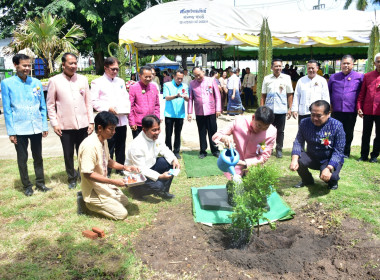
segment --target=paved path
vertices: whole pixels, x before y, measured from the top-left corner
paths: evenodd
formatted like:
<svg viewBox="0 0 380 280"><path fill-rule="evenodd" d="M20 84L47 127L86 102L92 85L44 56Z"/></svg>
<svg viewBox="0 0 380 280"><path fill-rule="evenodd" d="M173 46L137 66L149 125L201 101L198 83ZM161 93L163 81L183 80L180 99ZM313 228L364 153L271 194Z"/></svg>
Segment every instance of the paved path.
<svg viewBox="0 0 380 280"><path fill-rule="evenodd" d="M199 143L197 127L195 120L189 122L185 120L182 132L182 150L195 150L199 149ZM43 138L43 157L52 157L63 156L61 143L58 136L54 132L49 123L49 134L47 138ZM13 144L10 142L6 132L3 113L0 116L0 159L16 159L16 152ZM298 129L297 121L293 119L293 118L286 122L284 144L284 148L291 148ZM354 137L352 145L355 146L360 146L361 142L362 126L362 119L358 118L355 128ZM234 118L222 115L217 121L219 129L231 123ZM132 134L130 128L128 127L126 144L127 148L132 140ZM162 128L161 133L163 137L165 133L164 121L161 126ZM371 139L374 137L374 129L373 132ZM30 151L29 154L31 156Z"/></svg>

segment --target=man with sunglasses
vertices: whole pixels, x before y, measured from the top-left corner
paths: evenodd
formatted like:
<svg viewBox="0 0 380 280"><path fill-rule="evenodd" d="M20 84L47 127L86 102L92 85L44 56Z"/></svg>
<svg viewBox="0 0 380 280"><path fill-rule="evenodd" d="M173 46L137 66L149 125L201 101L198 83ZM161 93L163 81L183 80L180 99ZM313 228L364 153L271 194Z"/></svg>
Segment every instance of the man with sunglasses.
<svg viewBox="0 0 380 280"><path fill-rule="evenodd" d="M104 74L103 76L92 81L91 86L91 92L93 107L97 112L107 111L118 117L118 121L114 136L107 140L111 159L113 159L115 153L116 163L124 164L125 160L125 155L127 128L128 121L127 116L130 112L130 104L128 92L127 92L125 83L122 79L117 77L119 70L119 61L114 57L107 57L104 62ZM109 178L112 169L108 167L107 175ZM117 170L115 173L122 174L122 171Z"/></svg>

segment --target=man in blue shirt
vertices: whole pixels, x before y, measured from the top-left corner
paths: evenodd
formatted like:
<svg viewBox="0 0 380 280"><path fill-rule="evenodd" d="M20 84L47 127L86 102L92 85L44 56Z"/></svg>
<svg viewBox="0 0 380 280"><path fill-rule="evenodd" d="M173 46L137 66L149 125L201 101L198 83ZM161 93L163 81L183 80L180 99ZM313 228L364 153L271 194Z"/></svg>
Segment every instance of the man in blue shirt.
<svg viewBox="0 0 380 280"><path fill-rule="evenodd" d="M172 142L173 126L175 135L174 142L174 147L173 152L177 158L177 160L181 158L179 154L181 141L181 133L183 125L183 120L185 117L185 101L189 101L188 92L188 86L182 83L184 75L184 71L181 69L177 69L173 80L164 84L163 91L163 97L166 101L164 114L165 118L165 128L166 138L165 143L168 148L172 151Z"/></svg>
<svg viewBox="0 0 380 280"><path fill-rule="evenodd" d="M311 113L311 117L303 119L300 124L297 136L293 144L292 157L290 168L293 171L297 171L302 181L293 187L298 188L308 185L314 184L314 179L308 169L320 170L320 178L328 184L329 189L334 190L338 188L339 173L343 165L344 159L345 135L342 123L330 117L330 106L328 102L323 100L319 100L312 103L309 109ZM305 141L307 144L307 152L303 151L302 147L304 147Z"/></svg>
<svg viewBox="0 0 380 280"><path fill-rule="evenodd" d="M33 193L32 184L29 179L27 167L28 153L28 139L30 139L36 179L36 188L44 192L51 190L45 186L42 153L42 137L48 136L47 114L42 85L40 81L29 76L31 69L31 61L29 57L23 54L16 54L12 59L17 72L16 75L1 82L1 88L6 128L10 140L15 146L19 171L24 190L25 196L31 196Z"/></svg>

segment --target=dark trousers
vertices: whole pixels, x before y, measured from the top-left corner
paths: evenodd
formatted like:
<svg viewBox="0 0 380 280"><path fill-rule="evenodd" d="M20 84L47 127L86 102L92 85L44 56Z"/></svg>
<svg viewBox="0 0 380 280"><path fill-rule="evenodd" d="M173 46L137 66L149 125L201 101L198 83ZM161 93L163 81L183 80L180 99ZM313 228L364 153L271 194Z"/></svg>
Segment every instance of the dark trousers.
<svg viewBox="0 0 380 280"><path fill-rule="evenodd" d="M351 156L350 155L350 151L351 145L353 138L354 133L354 129L356 122L357 117L357 113L339 112L332 112L331 117L338 120L343 124L343 126L346 136L346 142L344 150L344 155L347 157Z"/></svg>
<svg viewBox="0 0 380 280"><path fill-rule="evenodd" d="M65 164L66 172L68 176L68 182L73 183L77 181L79 174L74 168L74 149L76 150L77 156L79 147L82 142L88 135L87 131L89 127L85 127L78 130L62 130L62 135L60 138L62 144Z"/></svg>
<svg viewBox="0 0 380 280"><path fill-rule="evenodd" d="M116 127L114 136L110 139L107 140L111 159L113 159L115 153L116 161L117 162L121 164L124 165L125 161L125 154L126 142L127 130L126 126L119 126L121 127ZM111 168L108 168L108 175L112 174L111 173Z"/></svg>
<svg viewBox="0 0 380 280"><path fill-rule="evenodd" d="M302 180L305 184L309 184L313 182L314 181L312 175L309 171L308 168L315 170L320 170L320 173L326 168L328 164L328 160L325 162L321 164L320 161L313 159L305 152L301 152L301 155L298 161L299 165L299 167L297 171ZM333 173L328 184L329 186L333 186L337 183L340 178L339 175L341 169L343 165L341 162Z"/></svg>
<svg viewBox="0 0 380 280"><path fill-rule="evenodd" d="M28 154L28 143L30 138L34 168L36 179L36 186L41 187L45 185L44 176L43 166L42 149L42 133L37 134L29 135L17 135L17 144L15 147L17 154L17 160L21 181L24 187L25 188L33 186L29 179L27 166Z"/></svg>
<svg viewBox="0 0 380 280"><path fill-rule="evenodd" d="M247 103L251 103L253 108L255 101L255 97L254 97L252 88L245 88L243 89L244 93L245 107L248 107L249 104Z"/></svg>
<svg viewBox="0 0 380 280"><path fill-rule="evenodd" d="M136 186L129 188L129 191L133 196L140 197L147 195L160 193L161 192L169 192L170 188L173 179L173 175L171 178L167 180L163 180L159 179L156 181L154 181L148 178L144 184L137 186ZM168 171L174 167L168 163L164 157L159 157L156 161L155 165L151 167L151 169L156 171L161 174Z"/></svg>
<svg viewBox="0 0 380 280"><path fill-rule="evenodd" d="M208 134L211 152L213 153L218 152L218 148L214 142L212 141L212 137L217 131L216 114L206 116L196 115L196 120L198 129L200 145L200 154L207 154L206 149L207 151L207 145L206 134Z"/></svg>
<svg viewBox="0 0 380 280"><path fill-rule="evenodd" d="M306 114L308 115L298 115L298 124L299 126L302 119L303 121L303 119L311 117L311 114Z"/></svg>
<svg viewBox="0 0 380 280"><path fill-rule="evenodd" d="M172 150L172 140L171 142L173 131L173 127L174 129L174 151L173 149L174 154L175 154L179 153L180 149L181 139L181 133L183 125L183 119L181 118L173 118L165 117L165 136L166 134L165 142L166 146L171 150Z"/></svg>
<svg viewBox="0 0 380 280"><path fill-rule="evenodd" d="M275 126L277 130L276 145L276 150L278 151L282 151L284 136L284 131L286 119L286 114L274 114L275 118L273 124L273 126Z"/></svg>
<svg viewBox="0 0 380 280"><path fill-rule="evenodd" d="M372 131L373 125L374 122L375 124L375 138L373 142L373 149L371 154L371 158L376 158L379 156L380 148L380 116L372 115L364 115L363 118L363 132L362 136L361 153L361 157L364 158L368 158L369 153L370 149L370 139Z"/></svg>
<svg viewBox="0 0 380 280"><path fill-rule="evenodd" d="M137 129L136 130L132 130L132 133L133 139L137 137L142 130L142 126L137 126Z"/></svg>
<svg viewBox="0 0 380 280"><path fill-rule="evenodd" d="M227 107L227 103L228 105L227 101L228 93L224 91L226 90L223 89L220 91L221 95L221 105L222 111L226 109Z"/></svg>

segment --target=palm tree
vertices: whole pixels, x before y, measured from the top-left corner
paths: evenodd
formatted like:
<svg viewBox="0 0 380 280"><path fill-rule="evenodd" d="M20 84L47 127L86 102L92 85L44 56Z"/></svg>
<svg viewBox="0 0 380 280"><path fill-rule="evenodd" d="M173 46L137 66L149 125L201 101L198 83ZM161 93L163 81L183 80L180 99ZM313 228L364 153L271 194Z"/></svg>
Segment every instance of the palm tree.
<svg viewBox="0 0 380 280"><path fill-rule="evenodd" d="M66 21L64 18L60 18L47 13L41 16L40 18L30 19L24 21L18 25L13 34L13 39L6 50L6 53L10 55L16 53L22 49L29 48L38 56L45 59L48 63L47 68L51 74L54 70L53 61L56 60L58 61L65 52L79 53L74 44L79 40L85 37L85 33L81 27L75 24L64 34L64 32L66 25Z"/></svg>
<svg viewBox="0 0 380 280"><path fill-rule="evenodd" d="M366 0L357 0L356 6L357 10L361 10L364 11L368 6L368 1ZM348 9L348 7L352 4L352 0L346 0L344 7L344 9ZM372 4L380 4L380 0L372 0Z"/></svg>

